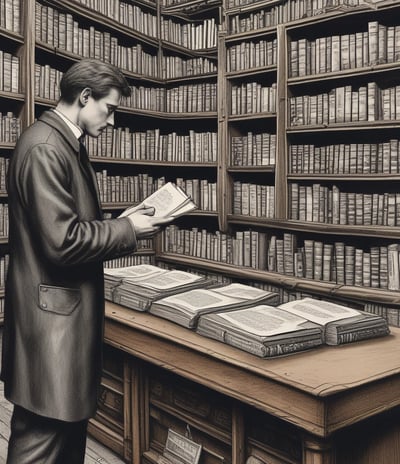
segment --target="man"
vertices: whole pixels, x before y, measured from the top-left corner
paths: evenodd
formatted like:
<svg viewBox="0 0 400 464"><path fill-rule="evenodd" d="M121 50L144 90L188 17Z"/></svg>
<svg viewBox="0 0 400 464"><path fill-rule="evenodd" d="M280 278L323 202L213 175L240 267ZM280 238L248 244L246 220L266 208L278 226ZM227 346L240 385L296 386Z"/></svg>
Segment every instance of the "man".
<svg viewBox="0 0 400 464"><path fill-rule="evenodd" d="M95 413L101 370L101 353L104 309L103 286L103 261L133 252L138 239L152 236L166 220L155 219L153 208L137 210L123 218L102 220L95 175L79 139L86 134L96 137L109 125L114 125L114 113L122 96L129 96L130 89L123 75L113 66L93 60L82 60L71 67L64 75L60 85L60 100L55 109L47 111L21 135L11 160L8 176L10 220L10 261L6 287L2 369L6 398L14 403L7 463L76 464L84 462L87 421Z"/></svg>

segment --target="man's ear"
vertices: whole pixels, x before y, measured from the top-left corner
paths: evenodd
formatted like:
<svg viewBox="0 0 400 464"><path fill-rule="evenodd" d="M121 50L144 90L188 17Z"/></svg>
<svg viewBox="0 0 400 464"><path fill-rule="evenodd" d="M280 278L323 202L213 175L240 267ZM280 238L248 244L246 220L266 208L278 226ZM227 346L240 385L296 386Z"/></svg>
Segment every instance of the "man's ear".
<svg viewBox="0 0 400 464"><path fill-rule="evenodd" d="M91 89L87 87L82 90L80 94L79 100L82 106L85 106L88 102L89 98L91 95Z"/></svg>

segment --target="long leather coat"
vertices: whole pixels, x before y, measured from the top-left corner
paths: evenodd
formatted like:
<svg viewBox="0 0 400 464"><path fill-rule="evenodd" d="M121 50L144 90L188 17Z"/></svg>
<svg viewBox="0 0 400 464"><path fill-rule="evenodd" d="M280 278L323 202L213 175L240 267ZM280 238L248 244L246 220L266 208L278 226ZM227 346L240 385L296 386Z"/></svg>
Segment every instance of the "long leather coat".
<svg viewBox="0 0 400 464"><path fill-rule="evenodd" d="M12 157L9 170L10 262L6 287L2 364L2 378L5 383L5 396L12 402L41 415L67 421L78 421L91 417L95 413L97 392L101 371L101 349L103 333L104 304L103 289L103 260L133 252L136 246L135 233L127 218L102 220L95 176L92 169L79 153L79 142L64 122L51 110L44 113L39 120L22 134Z"/></svg>

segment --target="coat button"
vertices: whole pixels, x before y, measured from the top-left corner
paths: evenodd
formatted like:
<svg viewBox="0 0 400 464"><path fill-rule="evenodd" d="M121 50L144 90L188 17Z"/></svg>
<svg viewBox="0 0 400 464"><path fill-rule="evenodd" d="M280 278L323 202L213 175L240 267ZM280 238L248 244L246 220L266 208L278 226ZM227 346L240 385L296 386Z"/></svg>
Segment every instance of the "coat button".
<svg viewBox="0 0 400 464"><path fill-rule="evenodd" d="M41 289L43 293L44 292L47 292L49 290L45 287Z"/></svg>
<svg viewBox="0 0 400 464"><path fill-rule="evenodd" d="M46 303L42 303L41 306L43 308L47 308L47 304Z"/></svg>

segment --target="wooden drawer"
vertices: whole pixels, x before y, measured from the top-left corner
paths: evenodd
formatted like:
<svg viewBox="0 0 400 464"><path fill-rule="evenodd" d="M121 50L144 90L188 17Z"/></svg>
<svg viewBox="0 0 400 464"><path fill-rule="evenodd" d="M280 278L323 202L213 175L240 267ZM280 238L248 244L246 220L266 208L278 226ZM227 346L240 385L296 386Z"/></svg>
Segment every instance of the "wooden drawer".
<svg viewBox="0 0 400 464"><path fill-rule="evenodd" d="M205 388L186 380L160 370L149 369L148 374L149 408L149 424L148 428L149 444L149 449L144 453L144 457L150 461L163 452L169 428L183 435L190 434L189 438L202 445L202 450L200 462L204 464L219 464L231 462L231 434L232 424L231 401Z"/></svg>
<svg viewBox="0 0 400 464"><path fill-rule="evenodd" d="M248 464L256 464L260 459L263 463L274 464L298 464L302 462L302 443L299 431L293 426L289 426L278 419L256 410L252 408L246 408L244 412L246 427L246 450L245 459L252 457L256 459L250 459Z"/></svg>

